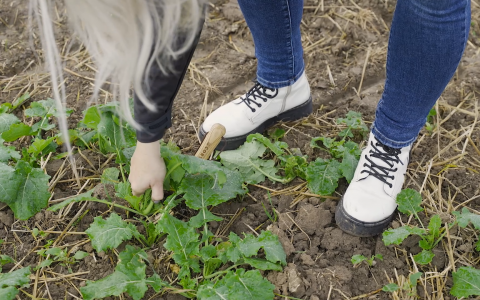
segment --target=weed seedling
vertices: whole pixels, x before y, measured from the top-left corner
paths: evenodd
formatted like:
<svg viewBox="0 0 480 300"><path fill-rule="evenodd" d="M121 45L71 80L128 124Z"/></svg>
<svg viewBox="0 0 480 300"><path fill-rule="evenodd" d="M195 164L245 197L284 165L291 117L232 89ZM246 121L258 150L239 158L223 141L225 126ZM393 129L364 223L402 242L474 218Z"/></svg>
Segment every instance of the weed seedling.
<svg viewBox="0 0 480 300"><path fill-rule="evenodd" d="M263 208L265 213L271 222L274 223L277 221L278 217L278 216L274 208L269 191L268 194L268 198L270 206L270 208L272 212L272 215L269 211L265 206L263 202L262 201L262 206Z"/></svg>
<svg viewBox="0 0 480 300"><path fill-rule="evenodd" d="M403 213L409 215L414 215L420 224L422 228L415 226L404 226L394 229L388 229L383 234L383 240L386 245L394 244L399 245L410 235L417 235L421 237L419 245L423 250L418 254L414 256L415 262L421 265L425 265L431 262L435 255L432 251L446 234L446 230L442 225L441 219L438 215L434 215L431 217L427 230L423 225L417 213L424 210L421 206L422 200L421 196L417 191L410 189L405 189L398 194L396 201L398 205L398 210ZM448 225L450 229L454 224L454 223Z"/></svg>
<svg viewBox="0 0 480 300"><path fill-rule="evenodd" d="M383 256L380 254L375 254L377 255L372 255L371 258L368 258L362 255L353 255L351 259L352 264L356 267L362 263L362 262L366 262L369 267L373 266L375 262L373 261L376 259L382 260L383 262Z"/></svg>
<svg viewBox="0 0 480 300"><path fill-rule="evenodd" d="M401 290L406 291L409 296L413 296L417 295L417 283L423 274L422 272L416 272L418 273L411 274L408 279L403 282L400 287L399 285L395 283L391 283L387 285L385 285L381 290L385 292L389 292L393 293L398 291Z"/></svg>
<svg viewBox="0 0 480 300"><path fill-rule="evenodd" d="M67 249L62 249L57 247L53 247L55 248L44 249L37 251L38 254L46 259L37 266L35 270L45 267L50 266L52 263L57 262L62 266L67 267L70 273L73 273L70 266L83 259L89 255L89 254L83 251L77 251L73 256L69 256Z"/></svg>

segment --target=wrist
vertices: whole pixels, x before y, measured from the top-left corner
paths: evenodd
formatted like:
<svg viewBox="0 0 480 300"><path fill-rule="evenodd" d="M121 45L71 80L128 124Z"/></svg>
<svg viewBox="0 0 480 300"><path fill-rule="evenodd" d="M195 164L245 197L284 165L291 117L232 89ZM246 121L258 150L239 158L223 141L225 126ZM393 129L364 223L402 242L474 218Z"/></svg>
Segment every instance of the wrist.
<svg viewBox="0 0 480 300"><path fill-rule="evenodd" d="M158 141L146 143L143 143L139 141L137 141L137 149L157 151L160 151L160 142Z"/></svg>

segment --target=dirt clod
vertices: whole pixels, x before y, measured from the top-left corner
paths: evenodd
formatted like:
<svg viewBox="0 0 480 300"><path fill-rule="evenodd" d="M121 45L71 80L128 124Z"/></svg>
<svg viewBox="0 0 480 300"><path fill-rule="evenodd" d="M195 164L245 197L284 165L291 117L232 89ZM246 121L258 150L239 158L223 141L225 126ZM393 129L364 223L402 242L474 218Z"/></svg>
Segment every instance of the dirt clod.
<svg viewBox="0 0 480 300"><path fill-rule="evenodd" d="M288 279L288 289L289 291L293 296L298 298L302 297L305 293L305 285L299 274L297 270L297 266L291 263L289 263L285 270L286 275L287 273Z"/></svg>

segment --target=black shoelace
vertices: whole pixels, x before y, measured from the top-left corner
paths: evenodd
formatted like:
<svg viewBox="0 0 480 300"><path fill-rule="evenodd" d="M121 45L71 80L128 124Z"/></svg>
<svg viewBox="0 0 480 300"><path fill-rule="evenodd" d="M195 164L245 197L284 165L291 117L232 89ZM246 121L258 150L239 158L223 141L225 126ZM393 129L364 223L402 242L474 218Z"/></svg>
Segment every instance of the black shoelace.
<svg viewBox="0 0 480 300"><path fill-rule="evenodd" d="M388 147L378 142L374 144L373 141L371 144L374 150L370 150L370 158L367 154L366 159L370 164L365 163L363 167L369 168L367 170L363 170L360 172L368 174L364 179L370 175L378 179L392 188L393 185L386 180L390 179L393 180L395 176L388 175L392 172L396 172L399 168L393 168L396 163L404 164L400 161L399 154L401 153L401 149L396 149ZM374 162L371 158L376 158L386 163L389 167L381 166ZM384 150L382 152L380 148Z"/></svg>
<svg viewBox="0 0 480 300"><path fill-rule="evenodd" d="M246 104L251 110L253 112L257 111L256 110L253 106L254 103L259 109L262 105L259 101L267 102L268 100L273 98L278 95L278 89L274 89L268 88L264 86L257 82L255 82L255 85L247 92L245 96L241 98L242 102ZM267 91L274 92L274 94L268 94Z"/></svg>

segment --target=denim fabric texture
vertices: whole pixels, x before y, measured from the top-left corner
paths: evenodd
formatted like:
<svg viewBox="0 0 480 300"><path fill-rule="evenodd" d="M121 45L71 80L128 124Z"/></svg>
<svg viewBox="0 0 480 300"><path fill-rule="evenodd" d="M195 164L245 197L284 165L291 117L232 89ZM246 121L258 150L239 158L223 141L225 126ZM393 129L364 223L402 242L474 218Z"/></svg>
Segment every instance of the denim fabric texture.
<svg viewBox="0 0 480 300"><path fill-rule="evenodd" d="M391 27L387 59L387 77L384 91L376 111L376 118L371 130L379 141L389 147L399 148L411 145L416 139L427 118L428 114L454 74L464 51L468 38L471 14L470 7L470 0L398 0Z"/></svg>
<svg viewBox="0 0 480 300"><path fill-rule="evenodd" d="M293 84L302 74L304 70L303 50L301 40L300 24L302 20L304 0L238 0L241 10L252 33L255 45L255 53L258 61L257 72L257 81L264 86L271 88L282 88Z"/></svg>

